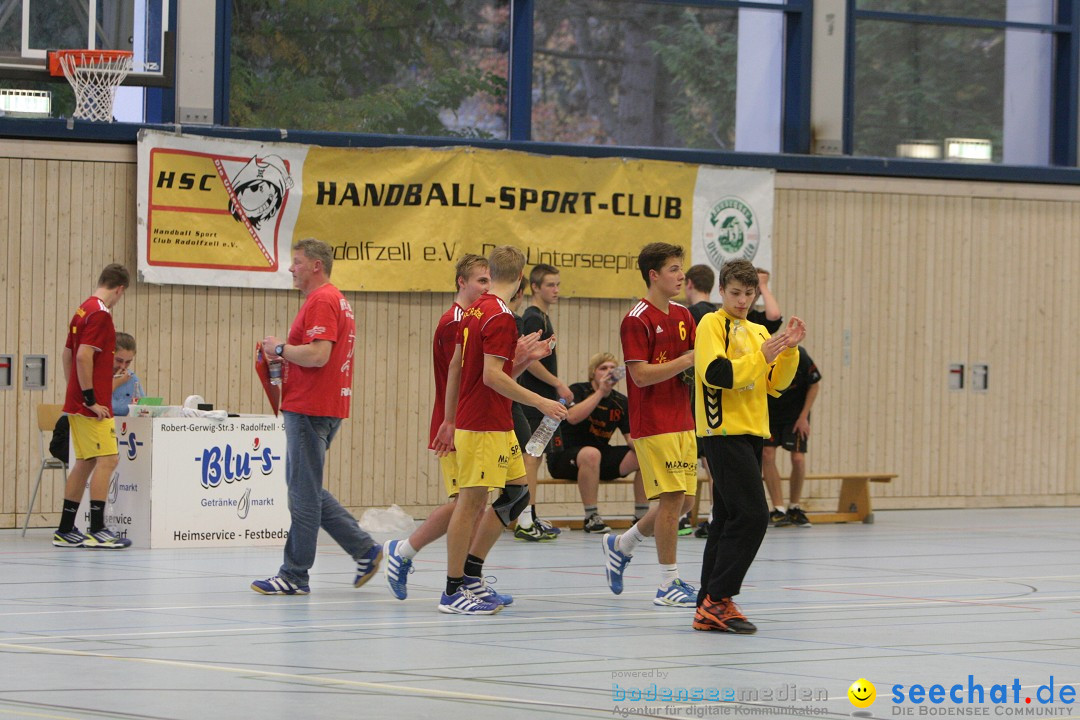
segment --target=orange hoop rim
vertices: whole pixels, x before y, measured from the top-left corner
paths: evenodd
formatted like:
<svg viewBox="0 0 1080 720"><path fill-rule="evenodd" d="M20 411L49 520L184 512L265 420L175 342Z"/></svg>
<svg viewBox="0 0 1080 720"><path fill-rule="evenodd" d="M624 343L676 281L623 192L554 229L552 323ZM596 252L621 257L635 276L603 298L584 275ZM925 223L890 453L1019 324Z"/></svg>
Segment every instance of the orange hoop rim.
<svg viewBox="0 0 1080 720"><path fill-rule="evenodd" d="M60 61L61 57L68 57L76 66L95 65L134 56L132 51L116 50L72 49L54 50L48 51L48 69L51 76L63 76L64 72Z"/></svg>

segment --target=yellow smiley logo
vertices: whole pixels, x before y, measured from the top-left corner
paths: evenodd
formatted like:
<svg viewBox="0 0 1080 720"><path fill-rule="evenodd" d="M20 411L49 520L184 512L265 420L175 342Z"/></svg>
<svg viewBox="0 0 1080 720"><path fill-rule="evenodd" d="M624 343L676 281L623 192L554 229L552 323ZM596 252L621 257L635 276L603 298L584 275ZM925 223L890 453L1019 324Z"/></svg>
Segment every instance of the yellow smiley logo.
<svg viewBox="0 0 1080 720"><path fill-rule="evenodd" d="M851 685L848 690L848 697L853 706L860 708L866 708L873 704L876 698L876 689L874 685L864 678L860 678Z"/></svg>

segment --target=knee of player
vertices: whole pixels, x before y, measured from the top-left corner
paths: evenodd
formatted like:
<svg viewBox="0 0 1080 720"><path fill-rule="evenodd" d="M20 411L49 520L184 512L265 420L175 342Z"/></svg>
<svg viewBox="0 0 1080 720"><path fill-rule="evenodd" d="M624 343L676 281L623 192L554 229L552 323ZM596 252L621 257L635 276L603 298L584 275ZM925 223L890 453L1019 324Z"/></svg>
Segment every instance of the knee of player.
<svg viewBox="0 0 1080 720"><path fill-rule="evenodd" d="M598 448L592 447L584 447L578 452L577 459L577 463L579 467L598 467L601 460L601 454Z"/></svg>
<svg viewBox="0 0 1080 720"><path fill-rule="evenodd" d="M791 462L793 466L801 469L805 468L806 462L806 457L805 453L791 453Z"/></svg>

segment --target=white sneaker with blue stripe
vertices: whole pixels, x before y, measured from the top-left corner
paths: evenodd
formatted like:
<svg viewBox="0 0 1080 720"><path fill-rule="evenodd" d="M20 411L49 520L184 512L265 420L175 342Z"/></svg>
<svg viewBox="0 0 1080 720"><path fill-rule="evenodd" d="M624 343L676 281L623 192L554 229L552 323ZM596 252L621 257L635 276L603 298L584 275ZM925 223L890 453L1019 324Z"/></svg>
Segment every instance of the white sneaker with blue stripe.
<svg viewBox="0 0 1080 720"><path fill-rule="evenodd" d="M697 590L682 580L676 579L666 586L659 588L653 601L654 605L674 607L696 608Z"/></svg>
<svg viewBox="0 0 1080 720"><path fill-rule="evenodd" d="M263 580L256 580L250 584L251 589L261 594L268 595L308 595L311 588L307 585L299 585L279 576L274 576Z"/></svg>
<svg viewBox="0 0 1080 720"><path fill-rule="evenodd" d="M513 604L513 596L509 594L503 594L497 593L491 585L497 580L493 577L483 578L465 575L463 578L463 586L467 588L478 598L483 601L493 602L503 606L507 606Z"/></svg>
<svg viewBox="0 0 1080 720"><path fill-rule="evenodd" d="M414 571L412 560L403 557L397 552L402 540L390 540L385 547L386 564L385 573L387 584L394 596L400 600L405 600L407 596L407 585L408 575Z"/></svg>
<svg viewBox="0 0 1080 720"><path fill-rule="evenodd" d="M632 557L625 555L618 549L617 536L609 533L603 536L602 548L604 555L606 576L609 587L614 594L621 594L623 590L623 574Z"/></svg>
<svg viewBox="0 0 1080 720"><path fill-rule="evenodd" d="M354 580L354 587L359 588L368 582L375 574L379 567L382 557L382 546L378 544L374 544L365 555L360 558L356 559L356 574Z"/></svg>
<svg viewBox="0 0 1080 720"><path fill-rule="evenodd" d="M499 612L504 607L497 603L480 599L463 585L459 590L452 595L442 594L438 608L441 612L449 614L478 615L491 615Z"/></svg>

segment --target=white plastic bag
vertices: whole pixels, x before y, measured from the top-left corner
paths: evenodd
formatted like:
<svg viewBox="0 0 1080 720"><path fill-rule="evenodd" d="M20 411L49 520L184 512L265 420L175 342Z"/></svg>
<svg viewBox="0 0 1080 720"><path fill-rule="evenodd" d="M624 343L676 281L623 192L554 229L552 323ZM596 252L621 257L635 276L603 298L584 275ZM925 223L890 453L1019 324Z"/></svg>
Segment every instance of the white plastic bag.
<svg viewBox="0 0 1080 720"><path fill-rule="evenodd" d="M370 533L388 533L401 536L411 534L415 529L416 525L415 520L395 504L386 509L370 508L363 513L359 521L360 528Z"/></svg>

